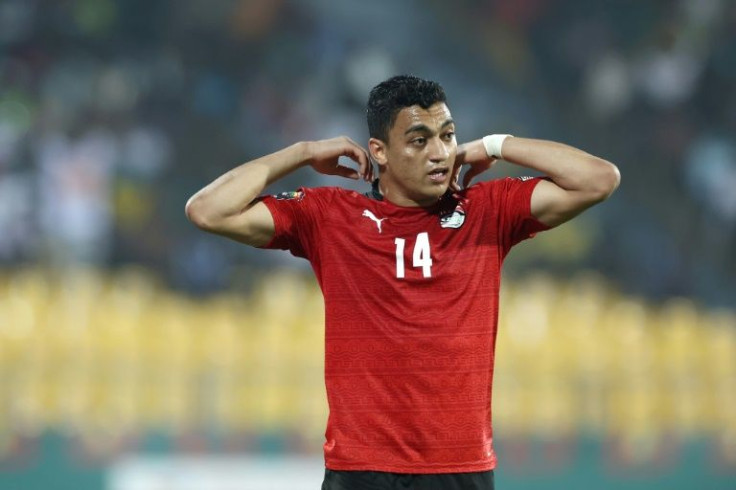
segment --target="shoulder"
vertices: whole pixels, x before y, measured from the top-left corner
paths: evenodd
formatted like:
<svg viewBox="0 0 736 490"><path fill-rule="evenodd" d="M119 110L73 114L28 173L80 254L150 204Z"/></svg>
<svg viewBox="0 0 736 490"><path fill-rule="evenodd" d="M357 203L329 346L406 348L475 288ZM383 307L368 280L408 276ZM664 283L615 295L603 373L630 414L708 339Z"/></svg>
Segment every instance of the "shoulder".
<svg viewBox="0 0 736 490"><path fill-rule="evenodd" d="M345 198L360 194L354 191L337 187L300 187L295 190L284 191L265 196L279 201L290 200L302 201L306 198L315 199Z"/></svg>
<svg viewBox="0 0 736 490"><path fill-rule="evenodd" d="M495 179L486 181L478 182L468 187L461 190L455 194L458 198L469 201L486 200L493 196L501 193L504 186L505 177L500 179Z"/></svg>
<svg viewBox="0 0 736 490"><path fill-rule="evenodd" d="M322 201L327 204L337 205L341 203L349 203L368 200L368 198L363 194L354 190L331 186L332 187L326 187L304 188L300 189L304 194L304 196Z"/></svg>
<svg viewBox="0 0 736 490"><path fill-rule="evenodd" d="M514 213L529 214L532 193L539 182L544 179L537 177L525 177L506 177L480 182L469 187L461 192L469 206L478 209L484 209L493 214L506 213Z"/></svg>
<svg viewBox="0 0 736 490"><path fill-rule="evenodd" d="M359 192L338 187L301 187L295 190L281 192L263 197L263 201L271 208L285 208L297 210L301 209L307 212L317 212L321 213L336 212L350 206L364 205L368 198Z"/></svg>

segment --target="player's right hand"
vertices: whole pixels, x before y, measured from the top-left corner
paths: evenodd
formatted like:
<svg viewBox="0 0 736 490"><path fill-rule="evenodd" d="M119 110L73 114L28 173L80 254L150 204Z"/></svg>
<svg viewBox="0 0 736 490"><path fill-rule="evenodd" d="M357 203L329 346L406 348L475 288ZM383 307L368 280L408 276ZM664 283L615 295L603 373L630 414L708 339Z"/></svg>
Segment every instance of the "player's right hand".
<svg viewBox="0 0 736 490"><path fill-rule="evenodd" d="M373 167L368 152L362 147L346 136L341 136L334 138L310 142L307 145L307 162L318 172L327 175L334 175L354 179L364 178L368 182L373 181ZM339 157L348 157L359 165L357 170L348 166L340 164Z"/></svg>

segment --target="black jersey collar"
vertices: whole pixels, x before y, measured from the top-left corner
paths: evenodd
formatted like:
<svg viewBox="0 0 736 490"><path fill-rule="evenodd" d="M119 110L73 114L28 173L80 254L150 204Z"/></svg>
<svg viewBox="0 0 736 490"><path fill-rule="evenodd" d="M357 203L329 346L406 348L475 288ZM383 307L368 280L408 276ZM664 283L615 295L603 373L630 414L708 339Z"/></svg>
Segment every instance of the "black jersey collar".
<svg viewBox="0 0 736 490"><path fill-rule="evenodd" d="M385 200L379 188L379 180L377 177L372 183L371 190L363 194L364 196L374 200L381 201ZM447 192L439 199L442 201L449 198L453 196L453 192L448 188Z"/></svg>
<svg viewBox="0 0 736 490"><path fill-rule="evenodd" d="M383 196L380 191L379 186L379 180L377 177L372 183L371 190L363 194L370 199L380 201L384 200Z"/></svg>

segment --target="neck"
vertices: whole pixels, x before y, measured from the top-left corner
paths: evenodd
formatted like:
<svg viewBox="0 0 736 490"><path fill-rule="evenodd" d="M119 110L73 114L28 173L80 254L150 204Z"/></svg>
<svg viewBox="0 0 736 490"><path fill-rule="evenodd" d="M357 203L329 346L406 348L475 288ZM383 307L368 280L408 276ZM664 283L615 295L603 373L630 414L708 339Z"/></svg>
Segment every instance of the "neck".
<svg viewBox="0 0 736 490"><path fill-rule="evenodd" d="M415 200L408 197L404 196L397 192L392 192L391 187L383 180L377 178L373 185L373 192L380 195L381 200L386 200L397 206L406 207L431 207L440 201L441 197L429 197L419 200Z"/></svg>

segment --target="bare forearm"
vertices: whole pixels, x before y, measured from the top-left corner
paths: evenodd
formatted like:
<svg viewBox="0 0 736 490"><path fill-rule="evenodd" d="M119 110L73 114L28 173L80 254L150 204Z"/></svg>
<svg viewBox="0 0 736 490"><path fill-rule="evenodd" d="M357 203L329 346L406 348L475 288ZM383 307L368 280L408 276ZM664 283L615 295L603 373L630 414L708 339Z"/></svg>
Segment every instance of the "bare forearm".
<svg viewBox="0 0 736 490"><path fill-rule="evenodd" d="M266 187L287 174L307 164L319 173L354 179L361 177L372 180L373 170L366 150L347 137L342 136L325 140L302 142L244 164L224 174L192 196L186 204L186 216L197 226L203 230L225 236L249 245L260 246L268 243L275 231L275 224L272 216L266 205L256 200ZM340 157L347 157L358 164L358 169L339 164Z"/></svg>
<svg viewBox="0 0 736 490"><path fill-rule="evenodd" d="M609 162L579 149L560 143L535 139L510 137L504 140L502 148L503 158L511 163L532 169L543 173L561 188L570 191L579 191L593 194L605 198L618 186L619 176L617 168Z"/></svg>
<svg viewBox="0 0 736 490"><path fill-rule="evenodd" d="M257 197L263 192L266 187L289 173L306 164L308 160L307 155L306 143L297 143L281 150L241 165L227 172L199 191L190 198L186 206L186 212L189 219L200 225L204 225L226 219L239 214Z"/></svg>

